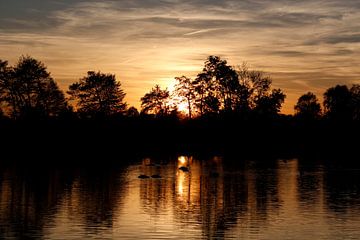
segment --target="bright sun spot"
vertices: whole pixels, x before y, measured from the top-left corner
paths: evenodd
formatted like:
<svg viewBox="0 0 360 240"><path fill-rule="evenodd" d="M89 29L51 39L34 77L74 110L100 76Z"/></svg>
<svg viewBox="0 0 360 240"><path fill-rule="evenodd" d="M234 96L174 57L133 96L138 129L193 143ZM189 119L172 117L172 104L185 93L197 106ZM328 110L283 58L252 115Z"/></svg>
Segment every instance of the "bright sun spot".
<svg viewBox="0 0 360 240"><path fill-rule="evenodd" d="M178 160L181 164L185 164L186 163L186 159L185 156L180 156L179 155Z"/></svg>
<svg viewBox="0 0 360 240"><path fill-rule="evenodd" d="M176 105L177 107L177 109L178 111L183 113L186 114L188 113L188 109L186 103L182 102L174 101L170 101L170 105Z"/></svg>
<svg viewBox="0 0 360 240"><path fill-rule="evenodd" d="M170 103L168 104L172 105L176 105L178 109L178 111L183 113L186 114L188 113L188 107L186 103L187 102L182 102L176 97L168 102ZM169 91L171 95L174 91L176 82L175 79L168 78L164 78L164 81L168 82L167 86L166 87Z"/></svg>
<svg viewBox="0 0 360 240"><path fill-rule="evenodd" d="M177 106L179 111L184 113L188 113L188 108L186 104L187 103L178 103Z"/></svg>

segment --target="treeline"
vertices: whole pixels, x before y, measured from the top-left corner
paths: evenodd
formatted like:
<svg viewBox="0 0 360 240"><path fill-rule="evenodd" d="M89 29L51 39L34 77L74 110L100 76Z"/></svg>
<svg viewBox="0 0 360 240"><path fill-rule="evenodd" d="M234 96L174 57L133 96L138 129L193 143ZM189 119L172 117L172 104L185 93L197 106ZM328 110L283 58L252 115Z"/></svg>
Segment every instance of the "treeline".
<svg viewBox="0 0 360 240"><path fill-rule="evenodd" d="M173 93L156 85L141 98L141 107L140 111L134 107L129 107L124 101L125 93L115 75L91 71L78 81L70 85L66 96L52 77L43 63L29 56L22 56L14 66L9 66L7 61L0 61L0 117L14 119L36 119L61 118L93 119L119 117L133 117L162 118L167 117L178 118L185 115L188 119L229 115L244 119L266 119L278 117L286 96L282 89L272 89L272 80L270 76L260 71L250 70L245 65L235 68L228 65L227 61L215 56L209 56L205 62L203 70L194 79L184 76L174 78L177 82ZM327 89L323 95L324 100L322 106L317 98L313 93L309 92L301 96L295 106L295 117L306 121L324 118L326 119L356 121L360 121L360 84L354 84L349 88L343 84ZM178 108L180 104L186 108L186 113L179 112Z"/></svg>
<svg viewBox="0 0 360 240"><path fill-rule="evenodd" d="M288 152L323 147L327 151L346 148L346 152L357 147L359 130L360 110L360 84L355 84L350 87L339 85L325 90L323 105L311 91L301 96L294 107L296 112L294 116L281 114L280 110L286 96L282 90L273 88L270 76L260 71L249 70L245 65L236 68L228 65L227 61L215 56L208 57L201 72L194 79L184 76L176 77L176 84L173 93L156 85L141 98L141 110L131 107L124 101L125 92L113 74L90 71L85 76L69 86L65 94L58 86L43 63L28 56L22 56L14 66L9 66L8 61L0 61L0 152L6 152L10 155L46 151L56 152L67 158L77 152L81 157L85 154L91 157L95 155L113 154L116 149L121 148L121 153L128 152L131 156L134 152L147 151L170 152L183 150L204 151L228 150L267 154L273 151ZM185 113L178 110L179 105L186 109Z"/></svg>

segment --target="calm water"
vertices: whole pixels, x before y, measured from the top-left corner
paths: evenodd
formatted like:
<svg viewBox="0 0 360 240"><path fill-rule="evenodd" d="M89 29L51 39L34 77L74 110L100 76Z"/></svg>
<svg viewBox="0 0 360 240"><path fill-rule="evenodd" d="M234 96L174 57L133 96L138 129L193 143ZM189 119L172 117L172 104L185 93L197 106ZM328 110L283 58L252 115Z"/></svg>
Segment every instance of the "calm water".
<svg viewBox="0 0 360 240"><path fill-rule="evenodd" d="M241 161L237 164L225 164L225 159L218 157L206 159L180 156L171 158L146 159L126 165L103 168L81 168L37 169L14 167L0 167L0 238L91 239L241 239L360 239L360 170L319 163L303 163L299 160L271 160L260 163L252 161ZM151 175L160 174L162 179L138 179L139 174ZM182 166L188 166L191 171L185 172L178 169Z"/></svg>

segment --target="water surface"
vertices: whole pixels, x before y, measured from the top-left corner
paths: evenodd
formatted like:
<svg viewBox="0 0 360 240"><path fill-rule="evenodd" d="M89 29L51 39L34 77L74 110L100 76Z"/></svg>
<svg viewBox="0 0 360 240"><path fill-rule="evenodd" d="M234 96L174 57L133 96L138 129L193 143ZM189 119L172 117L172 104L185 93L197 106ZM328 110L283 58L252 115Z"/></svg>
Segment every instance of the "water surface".
<svg viewBox="0 0 360 240"><path fill-rule="evenodd" d="M297 159L250 161L232 159L228 161L220 156L201 158L185 156L175 157L147 158L127 164L112 165L108 167L37 168L6 166L0 167L0 238L91 239L241 239L360 239L360 170L353 167L336 166L315 161L304 162ZM158 174L161 178L138 179L139 174L151 175ZM189 167L189 172L178 170L182 166Z"/></svg>

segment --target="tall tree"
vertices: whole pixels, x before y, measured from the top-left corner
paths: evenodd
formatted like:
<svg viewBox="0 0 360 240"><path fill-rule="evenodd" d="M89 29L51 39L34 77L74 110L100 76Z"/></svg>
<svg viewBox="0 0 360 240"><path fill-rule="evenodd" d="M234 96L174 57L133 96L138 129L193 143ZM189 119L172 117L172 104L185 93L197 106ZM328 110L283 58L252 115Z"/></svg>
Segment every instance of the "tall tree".
<svg viewBox="0 0 360 240"><path fill-rule="evenodd" d="M214 90L211 78L208 74L204 73L199 73L196 78L192 83L194 87L195 93L195 106L198 110L201 116L205 113L205 108L206 108L205 104L206 102L205 100L210 93Z"/></svg>
<svg viewBox="0 0 360 240"><path fill-rule="evenodd" d="M297 102L297 103L294 108L296 112L296 114L295 115L301 118L310 120L313 119L318 119L321 115L321 106L315 94L311 92L308 92L300 97Z"/></svg>
<svg viewBox="0 0 360 240"><path fill-rule="evenodd" d="M168 114L169 110L168 102L169 98L170 95L168 89L162 90L159 85L154 85L156 86L152 88L150 92L145 94L141 99L141 104L142 112L148 114L148 113L152 113L156 115L164 115Z"/></svg>
<svg viewBox="0 0 360 240"><path fill-rule="evenodd" d="M273 116L279 113L282 105L284 103L286 95L280 90L282 89L272 89L271 92L261 97L256 100L256 105L254 109L256 113L267 116Z"/></svg>
<svg viewBox="0 0 360 240"><path fill-rule="evenodd" d="M44 64L37 60L28 56L22 56L14 67L7 67L7 62L2 62L1 65L0 88L2 92L2 100L6 103L8 112L15 118L22 117L47 117L58 116L69 109L64 95L56 83L51 77Z"/></svg>
<svg viewBox="0 0 360 240"><path fill-rule="evenodd" d="M228 65L226 61L217 56L209 56L204 65L203 70L192 83L196 94L195 105L200 111L201 115L207 112L217 112L221 111L242 113L246 114L251 111L267 115L276 115L280 110L286 96L280 89L271 89L272 81L270 77L259 71L251 71L244 65L237 71Z"/></svg>
<svg viewBox="0 0 360 240"><path fill-rule="evenodd" d="M239 85L236 91L236 93L235 110L240 113L245 113L245 114L249 112L251 108L251 96L253 92L251 88L251 84L250 77L251 73L245 63L244 63L238 68L237 72L239 79Z"/></svg>
<svg viewBox="0 0 360 240"><path fill-rule="evenodd" d="M193 102L195 99L195 87L191 78L185 77L187 76L184 76L180 77L176 77L177 83L175 86L175 93L182 98L181 101L182 102L186 102L188 110L188 114L190 119L192 118L192 114Z"/></svg>
<svg viewBox="0 0 360 240"><path fill-rule="evenodd" d="M5 103L6 96L5 83L7 80L7 76L9 71L8 68L8 62L6 61L2 61L0 58L0 115L3 116L3 110L2 108Z"/></svg>
<svg viewBox="0 0 360 240"><path fill-rule="evenodd" d="M281 107L285 100L286 96L281 89L271 89L272 79L267 75L260 71L253 70L251 71L247 69L246 65L243 65L238 72L240 85L239 83L237 98L238 96L238 103L241 108L245 110L248 108L259 114L264 115L276 115L280 111Z"/></svg>
<svg viewBox="0 0 360 240"><path fill-rule="evenodd" d="M351 87L350 91L352 99L351 106L352 104L353 119L356 120L360 120L360 84L355 84Z"/></svg>
<svg viewBox="0 0 360 240"><path fill-rule="evenodd" d="M352 95L350 91L346 85L337 85L334 87L332 87L326 90L324 94L324 103L325 113L328 118L336 120L350 120L352 117Z"/></svg>
<svg viewBox="0 0 360 240"><path fill-rule="evenodd" d="M204 68L202 74L208 75L206 77L210 83L211 88L208 88L208 90L212 96L217 98L219 100L221 108L226 111L230 111L234 109L234 101L235 93L239 86L238 76L236 71L232 67L228 65L226 60L222 60L219 56L209 56L205 63Z"/></svg>
<svg viewBox="0 0 360 240"><path fill-rule="evenodd" d="M204 100L204 112L207 113L213 114L215 113L219 113L221 104L218 98L210 93L210 94L205 97Z"/></svg>
<svg viewBox="0 0 360 240"><path fill-rule="evenodd" d="M99 72L89 71L86 77L84 77L77 82L69 86L69 91L67 92L71 97L70 99L76 101L77 108L80 113L90 116L100 115L101 116L110 116L118 113L122 113L126 107L126 103L123 101L125 96L126 95L121 87L121 83L116 80L115 75L110 74L106 74Z"/></svg>

